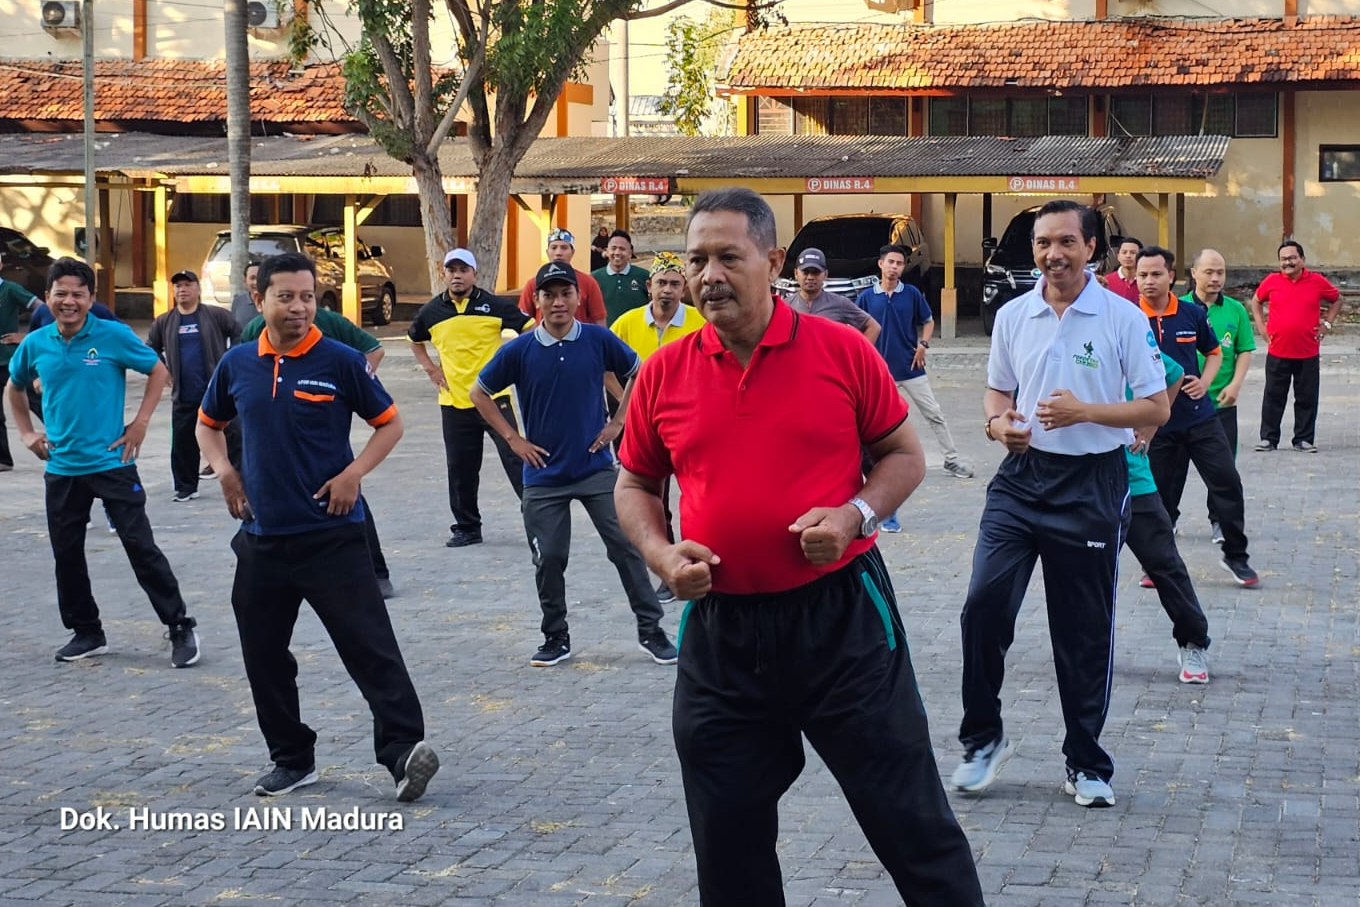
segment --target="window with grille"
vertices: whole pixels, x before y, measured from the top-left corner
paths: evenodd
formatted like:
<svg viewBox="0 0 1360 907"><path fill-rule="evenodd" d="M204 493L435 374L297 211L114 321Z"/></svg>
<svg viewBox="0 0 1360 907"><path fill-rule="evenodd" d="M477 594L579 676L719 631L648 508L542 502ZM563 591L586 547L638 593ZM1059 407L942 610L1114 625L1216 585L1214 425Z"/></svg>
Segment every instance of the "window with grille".
<svg viewBox="0 0 1360 907"><path fill-rule="evenodd" d="M793 135L793 109L789 97L763 97L757 97L757 134L780 135Z"/></svg>

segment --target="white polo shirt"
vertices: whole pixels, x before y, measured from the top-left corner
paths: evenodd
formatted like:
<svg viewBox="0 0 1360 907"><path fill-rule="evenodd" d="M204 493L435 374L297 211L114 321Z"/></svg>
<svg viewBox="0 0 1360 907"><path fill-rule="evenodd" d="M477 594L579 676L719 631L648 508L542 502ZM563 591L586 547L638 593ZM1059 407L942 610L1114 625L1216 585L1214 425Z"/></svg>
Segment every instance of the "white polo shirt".
<svg viewBox="0 0 1360 907"><path fill-rule="evenodd" d="M1167 387L1160 349L1146 317L1137 306L1103 288L1088 274L1085 289L1059 318L1042 296L1046 281L1042 277L1034 289L1010 302L997 313L993 331L987 378L989 387L1002 393L1016 393L1016 410L1024 414L1032 431L1030 446L1049 453L1075 455L1107 452L1133 442L1132 430L1084 423L1046 431L1034 417L1038 404L1060 389L1068 389L1082 402L1105 403L1125 402L1125 386L1132 388L1134 399L1149 397Z"/></svg>

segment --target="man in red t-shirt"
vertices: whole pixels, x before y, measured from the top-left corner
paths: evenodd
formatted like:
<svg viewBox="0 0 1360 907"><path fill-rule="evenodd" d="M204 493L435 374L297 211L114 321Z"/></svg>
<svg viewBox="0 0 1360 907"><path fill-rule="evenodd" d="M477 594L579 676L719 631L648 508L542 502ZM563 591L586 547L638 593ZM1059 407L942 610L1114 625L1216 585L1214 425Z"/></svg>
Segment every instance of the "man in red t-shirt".
<svg viewBox="0 0 1360 907"><path fill-rule="evenodd" d="M1117 253L1118 268L1105 276L1107 289L1134 303L1138 302L1140 296L1135 274L1138 253L1144 248L1144 244L1135 237L1123 237L1121 241Z"/></svg>
<svg viewBox="0 0 1360 907"><path fill-rule="evenodd" d="M1338 289L1324 277L1307 269L1303 247L1296 240L1285 240L1278 248L1280 271L1267 277L1259 286L1249 303L1252 320L1257 331L1268 339L1259 442L1255 451L1275 451L1281 438L1281 423L1291 383L1294 391L1294 427L1292 447L1299 452L1316 453L1315 437L1320 379L1320 341L1330 332L1340 312L1341 302ZM1323 303L1331 304L1325 317L1320 314ZM1268 311L1263 318L1263 303Z"/></svg>
<svg viewBox="0 0 1360 907"><path fill-rule="evenodd" d="M580 298L578 321L604 326L607 322L607 312L602 291L596 279L586 272L573 268L577 274ZM574 256L574 235L564 228L554 228L549 232L546 253L548 262L558 262L569 266ZM535 279L531 277L522 288L518 304L521 311L537 320L539 314L537 305Z"/></svg>
<svg viewBox="0 0 1360 907"><path fill-rule="evenodd" d="M661 347L640 369L631 395L615 496L620 522L651 567L687 605L683 612L673 725L697 861L700 899L708 907L784 903L777 849L777 803L805 766L802 739L805 734L841 786L875 854L882 860L904 900L919 907L982 907L982 897L969 845L945 797L889 574L874 542L880 514L892 513L924 476L924 455L886 365L855 329L794 311L770 295L783 263L770 206L750 189L730 188L701 195L690 212L685 258L689 292L707 323L701 330ZM684 540L672 544L666 535L660 490L671 473L678 479ZM867 478L860 470L859 446L867 445L876 462Z"/></svg>

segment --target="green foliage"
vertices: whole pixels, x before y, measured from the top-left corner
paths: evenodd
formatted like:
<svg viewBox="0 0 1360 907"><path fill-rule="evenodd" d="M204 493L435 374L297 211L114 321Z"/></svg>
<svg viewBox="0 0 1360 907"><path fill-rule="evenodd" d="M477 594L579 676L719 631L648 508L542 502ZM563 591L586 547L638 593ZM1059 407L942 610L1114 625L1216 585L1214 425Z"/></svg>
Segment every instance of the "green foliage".
<svg viewBox="0 0 1360 907"><path fill-rule="evenodd" d="M715 96L713 88L719 48L736 34L735 16L731 10L713 10L702 24L681 15L667 25L666 42L667 86L658 105L664 115L674 117L679 131L686 135L698 135L719 105L728 106Z"/></svg>

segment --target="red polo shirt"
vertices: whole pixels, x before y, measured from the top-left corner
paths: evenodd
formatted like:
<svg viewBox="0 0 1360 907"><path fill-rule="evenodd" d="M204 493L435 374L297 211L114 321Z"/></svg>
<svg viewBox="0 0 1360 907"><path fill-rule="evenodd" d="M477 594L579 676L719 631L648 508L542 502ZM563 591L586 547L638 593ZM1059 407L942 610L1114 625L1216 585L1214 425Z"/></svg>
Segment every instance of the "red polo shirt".
<svg viewBox="0 0 1360 907"><path fill-rule="evenodd" d="M578 290L581 300L576 316L578 320L587 323L603 325L607 319L607 312L600 284L588 273L575 269L578 280ZM531 277L521 290L519 301L519 309L534 319L538 319L538 310L536 300L536 278Z"/></svg>
<svg viewBox="0 0 1360 907"><path fill-rule="evenodd" d="M680 509L684 536L710 548L723 560L713 571L715 591L731 594L773 593L801 586L839 568L871 546L872 539L855 539L837 564L818 567L809 563L789 525L814 506L842 506L861 489L860 447L885 437L907 418L907 409L881 358L863 336L849 327L798 313L776 300L772 320L746 368L724 347L713 325L666 345L644 363L632 393L621 452L622 465L634 473L656 479L675 474L682 490Z"/></svg>
<svg viewBox="0 0 1360 907"><path fill-rule="evenodd" d="M1265 278L1256 291L1257 298L1268 305L1266 329L1269 336L1268 354L1277 358L1304 359L1320 356L1320 346L1317 333L1323 303L1334 303L1339 297L1339 290L1321 275L1303 268L1298 279L1292 281L1282 273L1276 272Z"/></svg>
<svg viewBox="0 0 1360 907"><path fill-rule="evenodd" d="M1105 276L1107 287L1110 291L1136 304L1140 298L1140 293L1135 279L1124 279L1117 269Z"/></svg>

